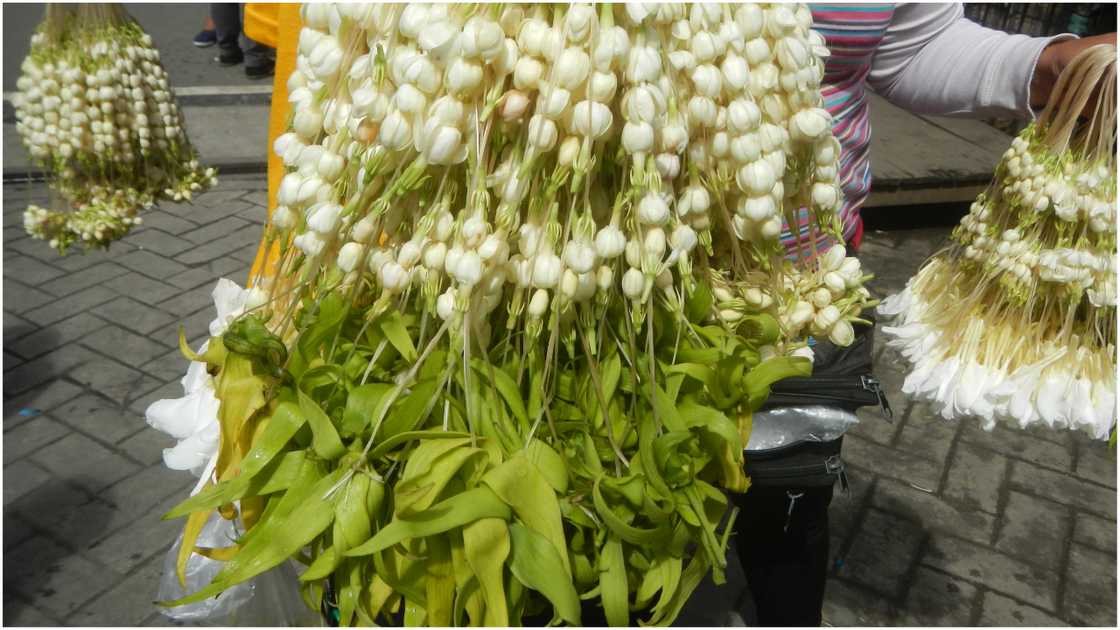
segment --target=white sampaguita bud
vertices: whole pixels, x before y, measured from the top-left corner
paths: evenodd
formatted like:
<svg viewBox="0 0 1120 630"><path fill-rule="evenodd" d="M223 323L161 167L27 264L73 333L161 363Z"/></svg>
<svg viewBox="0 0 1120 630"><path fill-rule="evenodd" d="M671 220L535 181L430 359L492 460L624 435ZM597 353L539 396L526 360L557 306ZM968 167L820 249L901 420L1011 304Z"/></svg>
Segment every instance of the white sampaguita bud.
<svg viewBox="0 0 1120 630"><path fill-rule="evenodd" d="M534 292L527 309L530 316L535 317L541 317L547 310L549 302L549 295L546 289L540 288Z"/></svg>
<svg viewBox="0 0 1120 630"><path fill-rule="evenodd" d="M350 242L343 245L339 252L337 262L338 267L344 272L349 273L360 267L361 260L361 256L364 245L356 242Z"/></svg>
<svg viewBox="0 0 1120 630"><path fill-rule="evenodd" d="M624 295L632 300L636 300L640 299L645 289L645 277L639 269L631 267L624 274L622 280L622 288Z"/></svg>

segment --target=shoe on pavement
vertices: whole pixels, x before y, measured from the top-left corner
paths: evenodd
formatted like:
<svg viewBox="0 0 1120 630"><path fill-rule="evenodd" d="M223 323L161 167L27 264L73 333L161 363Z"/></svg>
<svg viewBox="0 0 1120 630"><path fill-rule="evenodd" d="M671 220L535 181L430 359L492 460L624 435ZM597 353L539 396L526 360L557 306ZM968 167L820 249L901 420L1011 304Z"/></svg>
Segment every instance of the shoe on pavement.
<svg viewBox="0 0 1120 630"><path fill-rule="evenodd" d="M244 58L243 52L239 49L232 49L228 50L223 50L214 60L223 66L230 66L237 65L243 62Z"/></svg>
<svg viewBox="0 0 1120 630"><path fill-rule="evenodd" d="M273 76L275 64L274 61L268 60L252 66L246 65L245 70L246 76L251 79L261 79Z"/></svg>
<svg viewBox="0 0 1120 630"><path fill-rule="evenodd" d="M199 48L204 48L212 46L217 43L216 31L212 30L202 30L192 40L193 45Z"/></svg>

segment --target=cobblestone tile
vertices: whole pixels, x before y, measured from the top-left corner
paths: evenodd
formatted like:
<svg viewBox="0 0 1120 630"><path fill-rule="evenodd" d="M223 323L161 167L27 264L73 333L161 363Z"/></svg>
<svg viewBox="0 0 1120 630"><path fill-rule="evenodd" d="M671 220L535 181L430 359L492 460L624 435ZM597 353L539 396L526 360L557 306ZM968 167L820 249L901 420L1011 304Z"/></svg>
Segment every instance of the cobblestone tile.
<svg viewBox="0 0 1120 630"><path fill-rule="evenodd" d="M848 435L844 443L844 461L851 465L908 483L915 483L925 488L936 489L944 463L918 457L862 439L858 436Z"/></svg>
<svg viewBox="0 0 1120 630"><path fill-rule="evenodd" d="M240 228L246 226L248 222L236 217L230 216L189 231L182 233L180 237L196 245L205 244L217 240L226 236Z"/></svg>
<svg viewBox="0 0 1120 630"><path fill-rule="evenodd" d="M18 256L4 261L4 275L13 277L27 284L35 286L41 285L64 274L65 272L41 261L25 256Z"/></svg>
<svg viewBox="0 0 1120 630"><path fill-rule="evenodd" d="M14 354L4 351L3 354L3 369L9 369L15 367L23 363L24 359Z"/></svg>
<svg viewBox="0 0 1120 630"><path fill-rule="evenodd" d="M5 505L13 502L35 489L50 479L50 474L38 466L26 460L21 460L4 467L3 478L3 500Z"/></svg>
<svg viewBox="0 0 1120 630"><path fill-rule="evenodd" d="M884 446L888 445L893 441L894 437L901 428L897 421L893 424L884 419L877 408L871 407L865 407L857 410L856 414L860 421L849 429L847 435L852 435L860 437Z"/></svg>
<svg viewBox="0 0 1120 630"><path fill-rule="evenodd" d="M130 403L128 409L125 413L142 418L149 405L158 400L180 398L184 396L184 392L181 384L177 381L171 381L137 398Z"/></svg>
<svg viewBox="0 0 1120 630"><path fill-rule="evenodd" d="M142 226L146 228L157 229L166 233L173 234L179 234L188 230L196 228L194 224L162 210L150 211L143 216L143 221Z"/></svg>
<svg viewBox="0 0 1120 630"><path fill-rule="evenodd" d="M67 381L58 379L36 388L25 394L4 401L4 431L8 430L35 418L76 396L82 392L81 388Z"/></svg>
<svg viewBox="0 0 1120 630"><path fill-rule="evenodd" d="M80 341L106 325L106 322L86 312L79 312L71 317L26 335L14 343L6 344L6 348L15 352L21 356L28 359L38 356L67 344Z"/></svg>
<svg viewBox="0 0 1120 630"><path fill-rule="evenodd" d="M179 292L177 288L138 273L132 272L113 279L104 284L114 290L119 294L130 296L147 304L153 306L162 302Z"/></svg>
<svg viewBox="0 0 1120 630"><path fill-rule="evenodd" d="M1096 442L1080 446L1075 475L1079 477L1116 489L1117 467L1116 451L1111 451L1105 442Z"/></svg>
<svg viewBox="0 0 1120 630"><path fill-rule="evenodd" d="M12 395L21 393L65 375L73 369L95 359L96 355L86 348L76 345L68 345L57 349L45 355L38 357L4 373L3 378L5 394Z"/></svg>
<svg viewBox="0 0 1120 630"><path fill-rule="evenodd" d="M130 243L136 246L141 250L152 252L161 256L171 257L191 247L191 243L184 240L181 235L177 236L157 229L147 229L140 233L132 235L129 239Z"/></svg>
<svg viewBox="0 0 1120 630"><path fill-rule="evenodd" d="M901 597L905 584L904 578L919 550L924 534L910 522L880 511L873 509L868 511L861 525L861 531L843 559L843 565L837 574L842 578L853 581L879 592L892 599Z"/></svg>
<svg viewBox="0 0 1120 630"><path fill-rule="evenodd" d="M1075 519L1075 525L1073 537L1074 541L1095 549L1115 555L1117 543L1117 525L1115 521L1101 518L1082 512L1077 512Z"/></svg>
<svg viewBox="0 0 1120 630"><path fill-rule="evenodd" d="M176 348L140 366L143 371L167 383L177 383L185 375L189 362L182 354L180 350Z"/></svg>
<svg viewBox="0 0 1120 630"><path fill-rule="evenodd" d="M163 449L172 447L176 444L174 439L154 429L146 427L119 444L121 450L128 453L136 460L147 465L159 463L163 461L162 455Z"/></svg>
<svg viewBox="0 0 1120 630"><path fill-rule="evenodd" d="M119 626L123 627L138 626L157 609L155 603L157 588L162 571L162 558L154 558L99 597L85 605L67 620L69 624L88 626Z"/></svg>
<svg viewBox="0 0 1120 630"><path fill-rule="evenodd" d="M174 315L142 303L130 297L123 295L93 309L91 311L103 319L123 326L141 333L148 334L154 330L174 320Z"/></svg>
<svg viewBox="0 0 1120 630"><path fill-rule="evenodd" d="M26 317L41 326L45 326L66 318L76 313L88 310L113 298L117 294L101 285L90 287L78 292L60 298L48 304L27 312Z"/></svg>
<svg viewBox="0 0 1120 630"><path fill-rule="evenodd" d="M991 432L985 431L975 422L966 420L962 440L1004 455L1067 473L1071 466L1071 451L1063 445L1034 436L1019 429L997 425Z"/></svg>
<svg viewBox="0 0 1120 630"><path fill-rule="evenodd" d="M981 609L981 617L979 625L988 627L1009 626L1040 627L1066 626L1070 624L1039 608L1022 603L1000 594L988 591L983 594Z"/></svg>
<svg viewBox="0 0 1120 630"><path fill-rule="evenodd" d="M957 448L948 476L944 493L946 497L959 501L966 505L991 513L996 513L999 500L999 492L1006 475L1006 459L969 443L960 443Z"/></svg>
<svg viewBox="0 0 1120 630"><path fill-rule="evenodd" d="M73 432L64 438L40 450L32 456L33 461L50 471L57 478L71 481L91 491L96 492L136 472L139 467L134 463L87 437Z"/></svg>
<svg viewBox="0 0 1120 630"><path fill-rule="evenodd" d="M1071 505L1098 515L1112 518L1116 518L1116 491L1063 474L1015 462L1012 470L1011 481L1014 487L1029 494L1036 494L1067 505Z"/></svg>
<svg viewBox="0 0 1120 630"><path fill-rule="evenodd" d="M77 272L67 274L48 282L35 285L39 288L57 296L64 296L80 291L86 287L93 286L128 272L125 268L111 262L104 262L89 267Z"/></svg>
<svg viewBox="0 0 1120 630"><path fill-rule="evenodd" d="M4 555L5 587L10 587L34 602L34 606L63 619L79 607L105 590L122 577L113 572L65 549L47 538L37 537Z"/></svg>
<svg viewBox="0 0 1120 630"><path fill-rule="evenodd" d="M18 597L6 598L4 602L4 624L9 627L58 627L64 625L58 619L47 614L33 605Z"/></svg>
<svg viewBox="0 0 1120 630"><path fill-rule="evenodd" d="M922 559L922 564L941 570L966 580L1012 596L1022 600L1035 602L1049 610L1054 610L1057 604L1057 593L1059 577L1056 571L1039 568L972 543L935 533L931 538L927 552Z"/></svg>
<svg viewBox="0 0 1120 630"><path fill-rule="evenodd" d="M1115 554L1106 554L1076 544L1071 547L1069 565L1067 572L1067 587L1065 595L1065 603L1068 611L1066 618L1075 625L1104 626L1117 626L1117 603L1116 558Z"/></svg>
<svg viewBox="0 0 1120 630"><path fill-rule="evenodd" d="M910 414L901 428L894 446L900 450L917 455L943 461L947 458L957 431L957 426L929 413L925 405L914 405Z"/></svg>
<svg viewBox="0 0 1120 630"><path fill-rule="evenodd" d="M1001 551L1026 561L1046 567L1059 567L1065 543L1066 532L1070 531L1070 511L1068 507L1043 499L1016 492L1011 492L1002 517L1002 524L995 547Z"/></svg>
<svg viewBox="0 0 1120 630"><path fill-rule="evenodd" d="M5 464L13 462L48 445L60 439L69 433L66 426L45 415L40 415L13 429L4 431L3 447Z"/></svg>
<svg viewBox="0 0 1120 630"><path fill-rule="evenodd" d="M121 513L138 517L148 512L161 503L169 500L177 503L187 497L189 491L197 481L187 472L168 469L162 462L139 470L133 474L101 492L98 497Z"/></svg>
<svg viewBox="0 0 1120 630"><path fill-rule="evenodd" d="M5 276L3 280L3 293L6 297L4 304L4 308L20 314L28 314L28 319L35 321L33 317L29 317L29 313L53 301L55 297L43 291L28 286Z"/></svg>
<svg viewBox="0 0 1120 630"><path fill-rule="evenodd" d="M969 508L894 480L884 478L879 480L871 499L872 505L891 513L921 523L921 527L929 531L946 533L962 537L980 544L987 544L990 540L995 524L995 516Z"/></svg>
<svg viewBox="0 0 1120 630"><path fill-rule="evenodd" d="M83 344L108 356L124 358L128 360L130 364L140 364L152 359L166 352L168 348L166 344L157 343L146 337L115 325L110 325L86 336L83 340Z"/></svg>
<svg viewBox="0 0 1120 630"><path fill-rule="evenodd" d="M910 586L906 600L902 607L899 625L916 626L969 626L974 602L979 596L978 589L969 583L946 574L922 567L919 567Z"/></svg>
<svg viewBox="0 0 1120 630"><path fill-rule="evenodd" d="M90 557L118 572L126 574L130 573L139 565L143 564L158 553L157 564L162 562L162 553L172 545L182 530L184 521L180 519L164 521L160 518L187 496L183 494L153 507L147 512L137 517L137 523L143 523L143 527L126 527L112 534L91 546L88 553ZM158 580L152 583L152 591Z"/></svg>
<svg viewBox="0 0 1120 630"><path fill-rule="evenodd" d="M190 315L196 313L202 308L210 307L210 312L213 312L213 301L212 294L214 282L210 282L189 291L185 291L159 304L159 308L175 316L175 323ZM177 323L168 324L168 328L177 329Z"/></svg>
<svg viewBox="0 0 1120 630"><path fill-rule="evenodd" d="M5 310L3 314L3 339L5 346L17 341L25 335L30 334L39 328L37 325L11 312Z"/></svg>
<svg viewBox="0 0 1120 630"><path fill-rule="evenodd" d="M109 399L122 405L135 396L143 393L160 384L161 382L113 360L105 358L96 358L71 371L70 378L87 387L96 390Z"/></svg>
<svg viewBox="0 0 1120 630"><path fill-rule="evenodd" d="M830 579L826 585L825 601L822 610L824 625L839 627L874 626L891 624L897 615L897 610L879 594L844 580Z"/></svg>
<svg viewBox="0 0 1120 630"><path fill-rule="evenodd" d="M10 510L5 510L3 516L3 525L4 549L6 550L19 545L37 535L37 533L33 525L25 519L20 517Z"/></svg>
<svg viewBox="0 0 1120 630"><path fill-rule="evenodd" d="M137 418L130 411L99 396L92 394L84 394L59 407L53 414L67 424L108 444L113 444L133 434L143 426L143 420Z"/></svg>
<svg viewBox="0 0 1120 630"><path fill-rule="evenodd" d="M155 279L161 280L186 270L184 266L164 256L148 251L136 250L117 258L116 262L134 271Z"/></svg>
<svg viewBox="0 0 1120 630"><path fill-rule="evenodd" d="M259 226L251 225L232 233L189 250L176 257L177 262L187 264L195 264L230 254L234 252L254 245L260 240Z"/></svg>
<svg viewBox="0 0 1120 630"><path fill-rule="evenodd" d="M174 276L170 277L167 281L171 284L185 290L193 289L205 285L212 285L214 281L214 275L209 269L201 267L194 267Z"/></svg>

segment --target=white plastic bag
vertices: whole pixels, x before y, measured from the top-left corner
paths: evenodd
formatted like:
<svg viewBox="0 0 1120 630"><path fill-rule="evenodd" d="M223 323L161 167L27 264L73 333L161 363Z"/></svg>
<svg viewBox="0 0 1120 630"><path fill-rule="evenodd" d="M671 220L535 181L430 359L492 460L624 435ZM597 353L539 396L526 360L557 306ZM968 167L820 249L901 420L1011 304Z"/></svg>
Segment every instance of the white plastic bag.
<svg viewBox="0 0 1120 630"><path fill-rule="evenodd" d="M745 451L763 451L808 441L819 442L834 440L844 434L850 427L859 422L859 418L853 413L836 407L822 406L801 406L797 407L780 407L753 413L750 437Z"/></svg>

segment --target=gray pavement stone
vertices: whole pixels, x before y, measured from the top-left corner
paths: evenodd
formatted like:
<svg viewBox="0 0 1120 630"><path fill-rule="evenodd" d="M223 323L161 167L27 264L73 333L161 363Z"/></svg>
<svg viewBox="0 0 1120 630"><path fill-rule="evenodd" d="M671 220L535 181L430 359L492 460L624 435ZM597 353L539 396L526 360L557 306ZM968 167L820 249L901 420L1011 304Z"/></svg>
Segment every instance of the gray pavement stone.
<svg viewBox="0 0 1120 630"><path fill-rule="evenodd" d="M1000 489L1005 480L1007 464L1005 458L968 443L961 443L957 447L946 482L944 492L945 496L960 501L964 504L993 514L997 512Z"/></svg>
<svg viewBox="0 0 1120 630"><path fill-rule="evenodd" d="M156 587L162 572L162 557L150 559L118 584L74 613L69 619L73 624L105 626L140 626L155 610Z"/></svg>
<svg viewBox="0 0 1120 630"><path fill-rule="evenodd" d="M1116 451L1111 451L1105 442L1094 442L1093 443L1080 445L1075 474L1079 477L1116 489L1117 467Z"/></svg>
<svg viewBox="0 0 1120 630"><path fill-rule="evenodd" d="M70 377L86 387L96 390L109 399L123 405L136 395L142 394L161 383L153 378L111 359L98 357L89 361L70 372Z"/></svg>
<svg viewBox="0 0 1120 630"><path fill-rule="evenodd" d="M975 421L964 421L963 441L985 447L987 449L1004 455L1063 472L1069 472L1072 463L1070 450L1061 444L1034 436L1020 429L997 425L991 432L985 431Z"/></svg>
<svg viewBox="0 0 1120 630"><path fill-rule="evenodd" d="M190 248L191 244L174 235L153 228L145 230L130 237L130 242L135 245L141 250L153 252L161 256L172 256Z"/></svg>
<svg viewBox="0 0 1120 630"><path fill-rule="evenodd" d="M127 413L142 418L149 405L157 400L166 399L180 398L184 396L184 392L180 382L173 380L153 390L134 399L129 405Z"/></svg>
<svg viewBox="0 0 1120 630"><path fill-rule="evenodd" d="M69 433L66 426L45 415L40 415L21 425L9 431L4 431L4 460L5 464L11 463L52 443L61 439Z"/></svg>
<svg viewBox="0 0 1120 630"><path fill-rule="evenodd" d="M168 345L156 342L148 338L115 325L109 325L85 337L81 343L108 356L126 358L130 364L141 364L167 352Z"/></svg>
<svg viewBox="0 0 1120 630"><path fill-rule="evenodd" d="M1068 626L1068 622L1034 606L1028 605L997 593L986 591L983 595L979 625L984 626L1006 626L1041 627Z"/></svg>
<svg viewBox="0 0 1120 630"><path fill-rule="evenodd" d="M1060 565L1065 545L1064 533L1070 531L1070 510L1065 506L1043 499L1011 491L1002 518L1002 523L995 546L999 550L1023 560L1046 567L1055 567ZM1064 535L1055 536L1056 532Z"/></svg>
<svg viewBox="0 0 1120 630"><path fill-rule="evenodd" d="M6 344L6 347L26 359L33 358L67 344L79 342L87 338L96 331L106 326L106 322L86 312L80 312L53 325L26 335L13 343Z"/></svg>
<svg viewBox="0 0 1120 630"><path fill-rule="evenodd" d="M33 286L39 286L64 274L65 272L41 261L25 256L18 256L4 261L4 275L13 277L26 284Z"/></svg>
<svg viewBox="0 0 1120 630"><path fill-rule="evenodd" d="M247 225L247 222L237 217L230 216L205 225L201 227L180 234L179 237L188 241L196 245L202 245L220 239L241 228Z"/></svg>
<svg viewBox="0 0 1120 630"><path fill-rule="evenodd" d="M115 258L116 262L134 271L158 280L161 280L181 272L186 268L182 265L175 262L164 256L154 252L142 250L136 250Z"/></svg>
<svg viewBox="0 0 1120 630"><path fill-rule="evenodd" d="M906 453L880 445L855 435L846 436L844 444L844 460L852 465L907 483L914 483L929 489L936 489L944 463Z"/></svg>
<svg viewBox="0 0 1120 630"><path fill-rule="evenodd" d="M1110 554L1115 554L1117 545L1117 521L1100 518L1083 512L1076 512L1075 525L1073 536L1073 541Z"/></svg>
<svg viewBox="0 0 1120 630"><path fill-rule="evenodd" d="M88 551L90 557L122 574L130 574L139 566L146 564L155 556L161 564L163 557L163 553L171 546L182 531L184 520L180 519L169 521L160 520L162 516L181 501L185 494L156 506L136 518L146 525L142 528L124 528L93 544ZM158 580L153 580L154 585Z"/></svg>
<svg viewBox="0 0 1120 630"><path fill-rule="evenodd" d="M846 435L858 436L884 446L888 445L893 441L896 434L901 427L897 420L893 424L884 420L877 408L866 407L857 410L856 414L860 421L849 429Z"/></svg>
<svg viewBox="0 0 1120 630"><path fill-rule="evenodd" d="M154 330L174 320L175 316L169 313L142 303L130 297L123 295L93 309L92 312L105 320L148 335Z"/></svg>
<svg viewBox="0 0 1120 630"><path fill-rule="evenodd" d="M38 288L57 296L69 295L90 286L98 284L128 272L125 268L112 262L104 262L86 268L76 272L67 274L45 283L37 284Z"/></svg>
<svg viewBox="0 0 1120 630"><path fill-rule="evenodd" d="M1065 605L1068 612L1065 618L1077 625L1104 626L1117 626L1116 601L1117 586L1116 575L1116 557L1114 553L1108 554L1097 551L1076 544L1071 547L1065 595Z"/></svg>
<svg viewBox="0 0 1120 630"><path fill-rule="evenodd" d="M176 261L186 264L195 264L233 253L253 246L258 243L261 236L259 226L249 225L217 239L205 243L187 251L176 257Z"/></svg>
<svg viewBox="0 0 1120 630"><path fill-rule="evenodd" d="M168 234L178 234L196 228L194 224L178 217L160 208L148 212L142 216L143 220L141 227L145 231L148 229L156 229Z"/></svg>
<svg viewBox="0 0 1120 630"><path fill-rule="evenodd" d="M1033 467L1015 462L1013 466L1011 480L1013 487L1027 493L1042 496L1057 502L1076 507L1109 518L1116 518L1116 491L1103 486L1041 468Z"/></svg>
<svg viewBox="0 0 1120 630"><path fill-rule="evenodd" d="M113 279L105 284L120 294L130 296L147 304L154 306L179 292L177 288L135 272L131 272Z"/></svg>
<svg viewBox="0 0 1120 630"><path fill-rule="evenodd" d="M17 500L49 480L52 475L28 460L21 460L4 467L3 478L3 497L5 505Z"/></svg>
<svg viewBox="0 0 1120 630"><path fill-rule="evenodd" d="M117 445L124 452L130 453L132 457L141 463L147 465L162 463L162 455L163 449L172 447L175 443L174 439L160 432L146 427Z"/></svg>
<svg viewBox="0 0 1120 630"><path fill-rule="evenodd" d="M119 576L105 568L77 554L73 554L53 541L43 537L36 537L9 553L5 553L5 586L10 585L16 592L33 601L35 607L60 618L64 618L82 605L108 588Z"/></svg>
<svg viewBox="0 0 1120 630"><path fill-rule="evenodd" d="M57 478L68 480L91 491L96 492L134 473L139 467L128 459L93 440L77 433L72 433L64 438L40 450L32 456L33 461L49 471Z"/></svg>
<svg viewBox="0 0 1120 630"><path fill-rule="evenodd" d="M7 298L4 304L4 308L20 314L25 314L53 301L54 297L43 291L30 287L11 278L5 276L3 280L3 291Z"/></svg>
<svg viewBox="0 0 1120 630"><path fill-rule="evenodd" d="M901 609L899 625L916 626L966 626L970 624L974 603L980 595L978 589L969 583L949 575L923 567L919 567L910 586L905 602Z"/></svg>
<svg viewBox="0 0 1120 630"><path fill-rule="evenodd" d="M115 297L115 293L101 285L96 285L66 296L27 312L26 317L32 321L44 326L58 321L77 313L90 309Z"/></svg>
<svg viewBox="0 0 1120 630"><path fill-rule="evenodd" d="M6 346L21 339L25 335L29 334L38 329L37 325L11 312L4 311L3 316L3 339Z"/></svg>
<svg viewBox="0 0 1120 630"><path fill-rule="evenodd" d="M45 613L18 596L4 599L4 623L10 627L55 627L63 625L58 619Z"/></svg>
<svg viewBox="0 0 1120 630"><path fill-rule="evenodd" d="M4 400L4 431L32 420L81 393L82 389L73 383L59 379L38 387L28 393Z"/></svg>
<svg viewBox="0 0 1120 630"><path fill-rule="evenodd" d="M1057 595L1060 578L1057 571L1036 567L975 544L934 533L925 556L921 559L923 564L951 574L973 583L1007 594L1025 601L1033 601L1049 611L1057 608Z"/></svg>
<svg viewBox="0 0 1120 630"><path fill-rule="evenodd" d="M55 417L108 445L111 445L133 434L144 425L142 419L138 419L128 410L99 396L87 393L72 400L59 407L54 413Z"/></svg>
<svg viewBox="0 0 1120 630"><path fill-rule="evenodd" d="M194 289L203 285L212 286L214 279L214 275L210 270L200 267L194 267L168 279L168 283L178 287L184 290Z"/></svg>
<svg viewBox="0 0 1120 630"><path fill-rule="evenodd" d="M906 583L904 579L918 553L924 537L920 529L913 526L913 522L873 509L867 512L860 527L860 533L843 559L843 565L838 572L838 576L870 588L894 600L902 596Z"/></svg>
<svg viewBox="0 0 1120 630"><path fill-rule="evenodd" d="M900 450L941 461L947 458L958 429L956 423L950 423L930 413L924 405L915 404L897 435L894 446Z"/></svg>
<svg viewBox="0 0 1120 630"><path fill-rule="evenodd" d="M822 610L823 624L838 627L892 625L897 615L897 609L878 593L844 580L830 579L826 586L825 600Z"/></svg>
<svg viewBox="0 0 1120 630"><path fill-rule="evenodd" d="M925 530L950 534L964 538L980 544L986 544L990 541L995 525L995 516L961 505L894 480L884 478L879 480L871 497L871 504L883 510L921 523L921 527Z"/></svg>
<svg viewBox="0 0 1120 630"><path fill-rule="evenodd" d="M167 383L179 384L179 380L185 375L189 363L176 344L174 349L140 366L143 371ZM183 395L181 389L176 397ZM178 339L169 335L168 339Z"/></svg>
<svg viewBox="0 0 1120 630"><path fill-rule="evenodd" d="M3 515L4 541L4 550L18 546L38 534L31 523L6 509Z"/></svg>

